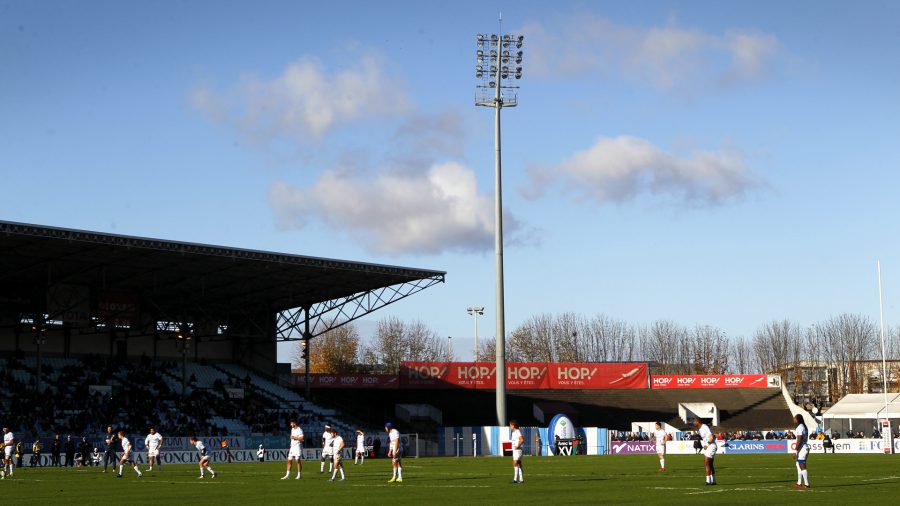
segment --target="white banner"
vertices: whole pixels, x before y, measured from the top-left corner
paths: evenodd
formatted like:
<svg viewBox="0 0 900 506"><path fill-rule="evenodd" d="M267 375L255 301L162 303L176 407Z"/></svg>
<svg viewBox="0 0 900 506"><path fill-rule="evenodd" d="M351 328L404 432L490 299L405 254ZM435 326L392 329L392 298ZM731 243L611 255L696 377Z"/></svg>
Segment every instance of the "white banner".
<svg viewBox="0 0 900 506"><path fill-rule="evenodd" d="M681 440L679 441L670 441L666 442L666 454L694 454L698 452L694 447L694 440ZM722 453L725 441L717 441L718 452Z"/></svg>

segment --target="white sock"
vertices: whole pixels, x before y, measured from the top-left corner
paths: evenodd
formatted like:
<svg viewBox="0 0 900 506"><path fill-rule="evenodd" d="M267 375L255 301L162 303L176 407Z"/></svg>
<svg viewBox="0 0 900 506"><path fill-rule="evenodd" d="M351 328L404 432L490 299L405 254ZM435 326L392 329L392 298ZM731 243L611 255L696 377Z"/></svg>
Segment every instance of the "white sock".
<svg viewBox="0 0 900 506"><path fill-rule="evenodd" d="M402 468L397 467L397 477L398 479L402 479Z"/></svg>
<svg viewBox="0 0 900 506"><path fill-rule="evenodd" d="M395 480L397 477L397 468L393 468L393 472L392 476Z"/></svg>
<svg viewBox="0 0 900 506"><path fill-rule="evenodd" d="M797 469L797 485L801 485L802 483L802 471L799 464L795 462L795 465Z"/></svg>
<svg viewBox="0 0 900 506"><path fill-rule="evenodd" d="M518 468L514 468L514 472L513 481L517 481L518 479Z"/></svg>
<svg viewBox="0 0 900 506"><path fill-rule="evenodd" d="M808 472L808 470L807 469L803 469L801 472L802 477L804 482L807 486L809 485Z"/></svg>
<svg viewBox="0 0 900 506"><path fill-rule="evenodd" d="M320 473L323 472L324 472L324 467L325 463L323 462L321 462L320 465Z"/></svg>
<svg viewBox="0 0 900 506"><path fill-rule="evenodd" d="M518 473L519 481L524 481L524 477L522 468L520 467L516 469L518 469Z"/></svg>
<svg viewBox="0 0 900 506"><path fill-rule="evenodd" d="M123 469L123 465L120 464L118 470L118 474L121 475L122 475Z"/></svg>
<svg viewBox="0 0 900 506"><path fill-rule="evenodd" d="M340 469L341 479L343 480L345 477L343 468Z"/></svg>
<svg viewBox="0 0 900 506"><path fill-rule="evenodd" d="M333 471L333 467L334 467L332 463L329 463L329 472L332 472Z"/></svg>
<svg viewBox="0 0 900 506"><path fill-rule="evenodd" d="M659 459L660 464L660 468L663 469L665 468L665 459L663 458L661 459Z"/></svg>
<svg viewBox="0 0 900 506"><path fill-rule="evenodd" d="M706 483L712 483L712 475L707 475L706 478Z"/></svg>
<svg viewBox="0 0 900 506"><path fill-rule="evenodd" d="M133 469L134 469L136 473L140 476L142 476L142 473L139 468L135 466Z"/></svg>
<svg viewBox="0 0 900 506"><path fill-rule="evenodd" d="M337 473L337 470L334 470L332 474L331 480L332 478L332 481L335 477Z"/></svg>
<svg viewBox="0 0 900 506"><path fill-rule="evenodd" d="M364 462L365 456L363 455L361 455L360 460L360 461L361 466Z"/></svg>
<svg viewBox="0 0 900 506"><path fill-rule="evenodd" d="M711 474L711 483L716 483L715 477L714 473L712 476Z"/></svg>
<svg viewBox="0 0 900 506"><path fill-rule="evenodd" d="M211 475L215 476L216 473L215 472L211 467L207 467L207 468L209 471Z"/></svg>
<svg viewBox="0 0 900 506"><path fill-rule="evenodd" d="M205 470L202 466L200 469L200 475L202 478L205 474Z"/></svg>

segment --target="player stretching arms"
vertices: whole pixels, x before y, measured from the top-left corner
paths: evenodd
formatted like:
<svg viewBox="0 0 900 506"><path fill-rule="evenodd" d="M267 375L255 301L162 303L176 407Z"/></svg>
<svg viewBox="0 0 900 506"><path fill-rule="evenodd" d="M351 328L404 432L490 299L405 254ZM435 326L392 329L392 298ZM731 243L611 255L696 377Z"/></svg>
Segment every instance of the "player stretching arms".
<svg viewBox="0 0 900 506"><path fill-rule="evenodd" d="M189 439L190 443L195 446L199 453L199 460L200 474L199 479L204 479L204 471L208 469L212 478L216 478L216 473L209 465L210 456L208 451L203 442L199 440L192 435Z"/></svg>
<svg viewBox="0 0 900 506"><path fill-rule="evenodd" d="M338 471L340 471L341 477L340 481L344 481L345 477L342 461L342 451L345 445L342 437L333 429L331 429L334 470L330 481L333 482Z"/></svg>
<svg viewBox="0 0 900 506"><path fill-rule="evenodd" d="M153 471L153 464L156 463L161 468L161 464L160 450L164 439L160 434L156 432L155 428L151 427L148 434L145 439L145 444L147 448L149 463L148 471Z"/></svg>
<svg viewBox="0 0 900 506"><path fill-rule="evenodd" d="M302 429L295 420L291 420L290 423L291 428L290 437L290 448L287 461L286 474L280 479L285 480L289 478L292 466L292 460L296 461L297 469L296 479L301 479L302 465L301 461L302 455L302 443L304 439L304 435ZM262 450L262 445L260 445L260 449Z"/></svg>
<svg viewBox="0 0 900 506"><path fill-rule="evenodd" d="M12 431L8 428L4 427L3 430L4 435L3 440L3 448L2 459L3 469L0 473L0 479L5 479L7 476L12 477L15 463L13 455L15 447L15 437Z"/></svg>
<svg viewBox="0 0 900 506"><path fill-rule="evenodd" d="M704 461L706 472L706 485L716 485L715 475L714 460L717 451L717 447L714 435L706 424L702 423L699 417L694 418L694 425L698 430L703 448Z"/></svg>
<svg viewBox="0 0 900 506"><path fill-rule="evenodd" d="M144 476L135 463L133 457L132 446L129 440L125 436L123 431L119 431L118 436L121 443L123 452L120 458L118 472L116 478L122 478L123 469L124 463L129 463L138 475L139 478Z"/></svg>
<svg viewBox="0 0 900 506"><path fill-rule="evenodd" d="M402 453L403 449L399 431L393 427L391 423L389 422L385 424L385 430L388 434L389 442L388 453L388 457L392 458L393 475L391 480L387 481L390 483L393 482L402 483Z"/></svg>
<svg viewBox="0 0 900 506"><path fill-rule="evenodd" d="M524 443L524 438L519 429L519 425L515 420L511 420L509 426L511 433L510 439L512 443L512 455L514 471L514 477L512 481L513 484L520 483L524 483L524 480L522 468L522 462L523 452L522 447Z"/></svg>
<svg viewBox="0 0 900 506"><path fill-rule="evenodd" d="M322 449L320 463L320 474L324 472L324 466L327 459L329 464L329 468L328 472L332 472L333 464L332 441L331 425L325 425L325 429L322 436Z"/></svg>
<svg viewBox="0 0 900 506"><path fill-rule="evenodd" d="M356 434L356 447L355 452L354 465L356 465L358 460L360 465L364 464L365 452L366 454L365 445L365 432L361 429L357 429Z"/></svg>
<svg viewBox="0 0 900 506"><path fill-rule="evenodd" d="M665 471L665 465L666 443L667 435L660 422L656 422L655 425L656 428L653 433L656 445L656 450L659 460L659 471L661 472Z"/></svg>
<svg viewBox="0 0 900 506"><path fill-rule="evenodd" d="M796 488L810 488L806 461L810 452L810 446L808 443L808 438L809 432L802 414L796 414L793 419L798 425L795 431L797 452L794 456L796 461L797 473L797 484L793 486Z"/></svg>

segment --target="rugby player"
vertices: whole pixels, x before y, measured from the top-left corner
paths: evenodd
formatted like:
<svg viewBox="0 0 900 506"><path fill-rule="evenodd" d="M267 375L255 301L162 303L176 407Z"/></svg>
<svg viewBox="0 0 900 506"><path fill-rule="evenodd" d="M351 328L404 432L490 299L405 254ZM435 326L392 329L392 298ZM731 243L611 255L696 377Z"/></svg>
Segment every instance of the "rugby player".
<svg viewBox="0 0 900 506"><path fill-rule="evenodd" d="M392 460L393 474L392 478L387 482L391 483L395 482L402 483L402 452L403 450L401 438L398 430L394 428L390 422L385 424L385 430L388 435L389 440L388 455Z"/></svg>
<svg viewBox="0 0 900 506"><path fill-rule="evenodd" d="M199 462L200 474L199 479L204 479L204 470L210 470L211 478L215 478L217 474L209 465L210 455L204 443L192 435L189 439L190 443L195 446L199 454Z"/></svg>
<svg viewBox="0 0 900 506"><path fill-rule="evenodd" d="M793 486L796 488L810 488L807 467L807 459L810 452L810 446L808 442L809 432L802 414L796 414L793 421L799 424L795 430L797 451L794 455L797 471L797 484Z"/></svg>
<svg viewBox="0 0 900 506"><path fill-rule="evenodd" d="M3 430L4 435L3 440L3 447L2 460L3 468L1 473L0 471L0 479L5 479L7 475L11 478L14 474L14 468L15 464L14 460L15 438L14 433L8 428L4 427Z"/></svg>
<svg viewBox="0 0 900 506"><path fill-rule="evenodd" d="M135 463L132 450L132 445L124 433L124 431L118 431L118 437L121 442L123 452L120 458L118 472L116 476L118 478L122 478L123 468L125 463L129 463L134 471L137 473L139 478L143 476L142 473Z"/></svg>
<svg viewBox="0 0 900 506"><path fill-rule="evenodd" d="M693 420L694 425L697 429L701 439L702 451L704 458L704 462L706 473L706 485L716 485L715 475L714 460L717 451L717 447L714 435L707 425L701 421L699 417Z"/></svg>
<svg viewBox="0 0 900 506"><path fill-rule="evenodd" d="M302 443L304 439L304 434L301 428L295 420L290 420L291 431L290 432L290 447L287 462L285 475L280 479L285 480L289 478L292 466L292 460L296 462L297 470L296 479L300 479L302 471ZM260 452L265 452L260 444Z"/></svg>
<svg viewBox="0 0 900 506"><path fill-rule="evenodd" d="M343 438L333 429L331 428L333 460L333 472L330 481L334 481L338 471L340 471L341 476L340 481L344 481L345 477L342 461L342 451L345 445Z"/></svg>
<svg viewBox="0 0 900 506"><path fill-rule="evenodd" d="M364 463L365 453L366 453L365 446L365 432L361 429L357 429L356 434L356 445L354 461L354 465L356 465L358 460L360 466Z"/></svg>
<svg viewBox="0 0 900 506"><path fill-rule="evenodd" d="M520 483L524 483L522 464L524 438L519 429L519 424L514 420L510 420L509 427L511 431L510 439L512 444L512 454L514 473L513 484Z"/></svg>
<svg viewBox="0 0 900 506"><path fill-rule="evenodd" d="M322 436L322 449L320 463L320 474L324 472L324 466L327 459L329 464L329 468L328 472L332 472L333 465L332 440L331 425L325 425L325 429Z"/></svg>
<svg viewBox="0 0 900 506"><path fill-rule="evenodd" d="M659 461L659 467L658 471L662 472L665 471L665 465L666 443L667 435L660 422L655 422L655 429L653 433L656 445L656 450Z"/></svg>
<svg viewBox="0 0 900 506"><path fill-rule="evenodd" d="M160 450L164 439L160 434L156 432L155 428L151 427L148 434L145 439L145 443L148 454L149 466L148 471L152 471L155 462L161 468L161 464Z"/></svg>

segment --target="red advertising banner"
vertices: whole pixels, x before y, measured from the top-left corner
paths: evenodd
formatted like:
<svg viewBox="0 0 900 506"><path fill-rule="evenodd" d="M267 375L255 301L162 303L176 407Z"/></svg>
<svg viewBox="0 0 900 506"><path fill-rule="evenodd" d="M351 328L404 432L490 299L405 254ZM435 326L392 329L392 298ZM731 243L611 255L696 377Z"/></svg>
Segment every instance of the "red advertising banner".
<svg viewBox="0 0 900 506"><path fill-rule="evenodd" d="M369 374L347 375L315 374L310 374L310 388L344 388L367 389L397 389L399 386L399 378L395 375L379 375ZM305 387L306 381L305 374L293 374L293 382L295 386L301 387Z"/></svg>
<svg viewBox="0 0 900 506"><path fill-rule="evenodd" d="M651 377L651 389L689 389L712 388L768 388L767 374L749 374L747 375L656 375Z"/></svg>
<svg viewBox="0 0 900 506"><path fill-rule="evenodd" d="M647 380L648 372L647 363L507 363L507 389L621 389L648 388ZM400 374L400 388L426 389L453 388L492 389L496 387L496 365L489 362L468 363L462 362L402 362Z"/></svg>
<svg viewBox="0 0 900 506"><path fill-rule="evenodd" d="M558 389L648 389L648 367L646 363L549 363L551 373L550 382L548 388Z"/></svg>

